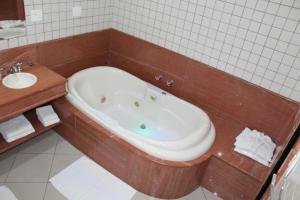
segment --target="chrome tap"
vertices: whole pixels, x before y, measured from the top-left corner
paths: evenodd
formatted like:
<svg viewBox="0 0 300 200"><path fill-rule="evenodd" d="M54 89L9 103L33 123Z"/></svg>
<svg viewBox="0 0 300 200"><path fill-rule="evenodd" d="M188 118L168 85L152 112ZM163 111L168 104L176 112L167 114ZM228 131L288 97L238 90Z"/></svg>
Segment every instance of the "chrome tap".
<svg viewBox="0 0 300 200"><path fill-rule="evenodd" d="M22 72L22 63L16 63L16 64L10 67L10 73L17 73Z"/></svg>
<svg viewBox="0 0 300 200"><path fill-rule="evenodd" d="M4 69L2 68L0 68L0 80L1 80L4 74Z"/></svg>
<svg viewBox="0 0 300 200"><path fill-rule="evenodd" d="M160 74L155 76L155 80L158 81L162 79L163 77L164 76Z"/></svg>
<svg viewBox="0 0 300 200"><path fill-rule="evenodd" d="M167 80L166 83L167 86L170 87L174 84L174 80Z"/></svg>

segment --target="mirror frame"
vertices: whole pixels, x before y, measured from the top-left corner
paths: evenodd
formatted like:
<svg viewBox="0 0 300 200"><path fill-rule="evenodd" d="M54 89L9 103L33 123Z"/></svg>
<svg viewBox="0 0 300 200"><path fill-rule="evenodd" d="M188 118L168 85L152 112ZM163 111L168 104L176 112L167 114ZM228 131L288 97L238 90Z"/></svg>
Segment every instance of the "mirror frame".
<svg viewBox="0 0 300 200"><path fill-rule="evenodd" d="M0 16L0 20L25 20L25 14L24 1L22 0L0 0ZM2 11L1 9L2 7L3 9Z"/></svg>

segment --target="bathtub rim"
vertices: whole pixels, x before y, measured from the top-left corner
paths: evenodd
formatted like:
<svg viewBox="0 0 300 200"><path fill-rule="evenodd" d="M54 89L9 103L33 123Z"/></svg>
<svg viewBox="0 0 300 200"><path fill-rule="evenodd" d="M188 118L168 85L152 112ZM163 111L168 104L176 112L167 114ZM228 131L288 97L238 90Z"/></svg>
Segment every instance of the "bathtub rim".
<svg viewBox="0 0 300 200"><path fill-rule="evenodd" d="M158 141L159 144L154 144L157 140L137 135L120 126L112 119L106 116L102 116L105 118L99 118L95 112L100 112L97 114L106 115L100 111L95 110L87 103L82 98L74 86L79 81L87 74L82 73L82 71L97 70L99 69L114 73L120 73L130 77L147 84L147 82L142 80L135 76L125 71L109 66L98 66L90 68L78 72L73 75L72 84L66 84L66 88L68 92L67 100L82 113L109 131L114 135L126 141L147 154L153 156L162 160L166 160L176 162L186 162L194 160L203 155L211 149L215 141L216 135L216 131L212 121L210 119L206 112L200 108L180 98L168 93L169 98L177 100L185 106L189 106L196 110L196 115L201 121L208 122L205 126L197 129L187 136L175 141ZM182 148L177 148L182 142L183 142ZM127 137L128 133L131 136ZM69 86L71 90L70 92Z"/></svg>
<svg viewBox="0 0 300 200"><path fill-rule="evenodd" d="M137 135L134 136L146 142L158 147L167 148L173 150L178 150L178 141L187 141L191 144L197 145L196 143L207 137L210 130L214 129L213 123L208 115L204 110L197 106L174 95L158 87L158 89L166 93L169 99L178 101L186 106L191 107L197 111L197 117L203 122L207 122L202 126L198 126L188 135L177 140L171 141L162 141ZM76 89L74 85L77 85L77 81L81 79L85 72L92 70L98 70L98 69L111 71L113 73L121 73L126 75L124 76L129 76L132 78L142 82L146 84L150 84L154 87L157 87L123 70L114 67L108 66L94 66L96 67L91 67L77 72L70 77L69 76L68 82L66 85L66 89L68 92L67 99L75 99L75 104L82 104L98 112L103 113L100 111L96 110L83 100L81 96ZM185 145L179 149L184 149L189 146ZM201 137L197 136L200 131ZM69 86L69 81L73 85ZM115 120L108 119L110 122ZM74 90L70 90L69 87L72 89ZM106 119L110 117L105 117ZM72 80L69 79L72 78Z"/></svg>
<svg viewBox="0 0 300 200"><path fill-rule="evenodd" d="M211 122L210 130L206 135L201 138L203 141L204 143L204 140L211 140L204 146L209 146L211 147L206 147L202 154L201 155L195 158L187 160L175 160L159 158L159 156L155 156L148 153L144 150L138 148L139 145L140 147L140 144L135 144L138 146L136 146L120 136L118 133L114 133L114 131L109 129L109 127L104 126L106 125L100 124L103 122L97 122L94 118L93 116L89 116L88 111L80 110L81 106L76 107L74 104L77 104L76 101L72 100L69 99L74 97L68 97L68 96L66 98L68 102L69 103L78 110L78 111L91 120L96 123L110 133L112 136L109 137L116 137L122 140L131 145L142 152L158 159L161 160L173 162L187 162L191 161L196 160L200 157L208 152L212 147L214 145L216 134L215 128L213 124ZM178 153L182 150L180 148L179 151L173 151ZM148 144L146 143L149 147L150 146L153 144ZM171 151L173 150L166 149L166 151ZM154 146L154 148L159 148L158 146ZM201 144L202 143L198 144L200 146ZM196 145L192 146L195 147ZM70 102L74 101L73 102L73 103ZM143 136L138 136L141 137ZM144 141L142 142L145 143Z"/></svg>

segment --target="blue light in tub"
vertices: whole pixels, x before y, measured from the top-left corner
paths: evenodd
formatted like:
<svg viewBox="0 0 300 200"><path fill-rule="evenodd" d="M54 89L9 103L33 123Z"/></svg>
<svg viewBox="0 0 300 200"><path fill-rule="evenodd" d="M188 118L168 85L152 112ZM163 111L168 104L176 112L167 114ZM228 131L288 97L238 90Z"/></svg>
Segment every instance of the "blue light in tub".
<svg viewBox="0 0 300 200"><path fill-rule="evenodd" d="M143 135L142 136L151 138L155 135L151 130L147 129L142 129L140 128L135 131L135 132L139 134L139 135Z"/></svg>
<svg viewBox="0 0 300 200"><path fill-rule="evenodd" d="M134 132L136 132L136 133L145 137L149 137L150 138L154 136L155 134L154 132L149 129L147 129L145 124L142 124L138 127L140 128L135 129Z"/></svg>

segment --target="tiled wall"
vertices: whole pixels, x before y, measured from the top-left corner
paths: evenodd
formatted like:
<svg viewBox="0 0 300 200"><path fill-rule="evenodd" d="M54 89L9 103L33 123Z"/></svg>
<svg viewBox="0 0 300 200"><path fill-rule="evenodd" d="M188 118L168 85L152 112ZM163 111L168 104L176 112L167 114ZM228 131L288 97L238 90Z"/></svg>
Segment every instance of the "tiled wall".
<svg viewBox="0 0 300 200"><path fill-rule="evenodd" d="M110 27L111 11L111 0L24 0L26 17L26 24L27 34L24 36L7 40L0 40L0 50L45 41L88 32L104 29ZM32 22L30 14L32 10L43 10L43 20L39 22ZM82 6L82 17L73 18L72 13L72 8L76 6Z"/></svg>
<svg viewBox="0 0 300 200"><path fill-rule="evenodd" d="M78 34L107 28L111 27L123 31L200 61L256 84L296 100L300 102L300 28L299 24L300 16L300 0L140 0L136 1L132 0L24 0L26 8L27 28L26 36L0 41L0 50ZM44 14L43 21L36 23L31 22L30 13L31 9L42 9ZM72 7L81 5L83 9L83 15L79 18L72 18Z"/></svg>
<svg viewBox="0 0 300 200"><path fill-rule="evenodd" d="M180 53L205 63L256 84L296 100L300 102L300 57L299 53L300 41L300 0L294 0L141 0L137 1L131 0L113 0L113 12L112 27Z"/></svg>

